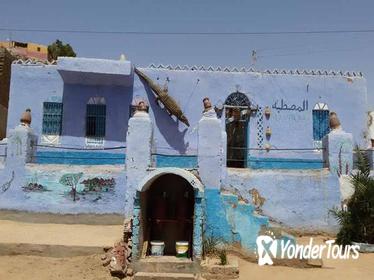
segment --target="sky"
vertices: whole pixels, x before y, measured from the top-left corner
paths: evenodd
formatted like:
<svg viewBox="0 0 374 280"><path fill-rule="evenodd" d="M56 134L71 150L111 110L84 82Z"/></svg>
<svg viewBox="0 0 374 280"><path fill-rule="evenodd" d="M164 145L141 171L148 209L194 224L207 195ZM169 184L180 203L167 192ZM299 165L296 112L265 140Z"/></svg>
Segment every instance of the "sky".
<svg viewBox="0 0 374 280"><path fill-rule="evenodd" d="M254 35L242 34L230 35L226 34L198 35L174 34L180 32L193 32L218 33L297 31L374 29L374 0L259 0L255 1L231 0L226 1L214 0L67 0L60 1L46 0L0 0L0 29L9 29L0 31L0 40L30 41L44 44L48 44L58 39L71 44L80 57L89 57L118 59L122 53L137 66L146 66L152 63L159 64L251 67L253 62L251 58L252 51L256 50L257 60L254 66L257 70L272 69L318 69L352 71L361 71L367 80L368 86L369 106L374 108L374 33L306 34ZM173 35L147 34L99 34L79 33L8 31L10 29L86 30L93 31L112 31L173 32Z"/></svg>

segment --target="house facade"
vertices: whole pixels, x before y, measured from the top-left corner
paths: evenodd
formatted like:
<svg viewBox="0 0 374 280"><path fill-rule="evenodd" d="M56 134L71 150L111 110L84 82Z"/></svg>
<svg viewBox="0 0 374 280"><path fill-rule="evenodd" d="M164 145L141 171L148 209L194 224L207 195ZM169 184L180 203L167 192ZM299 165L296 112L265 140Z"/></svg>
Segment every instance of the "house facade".
<svg viewBox="0 0 374 280"><path fill-rule="evenodd" d="M200 257L203 235L213 235L251 250L255 247L255 239L259 232L273 223L303 231L335 231L336 223L329 213L330 208L341 206L341 176L354 170L353 145L366 149L369 145L367 122L367 95L366 82L361 73L324 71L257 71L250 69L150 65L146 68L136 67L129 61L61 57L54 65L17 62L13 64L7 128L7 139L0 148L4 164L0 179L5 184L15 177L0 197L0 207L22 210L64 213L120 213L133 218L133 230L134 254L142 255L144 241L167 240L166 251L172 255L174 241L184 239L191 243L191 256ZM61 178L67 173L82 174L76 185L79 201L72 201L67 187ZM21 115L27 107L32 111L31 131L17 130ZM330 130L331 112L336 112L342 128ZM20 155L14 150L17 145L31 144L32 148ZM12 163L12 157L27 155L25 161Z"/></svg>

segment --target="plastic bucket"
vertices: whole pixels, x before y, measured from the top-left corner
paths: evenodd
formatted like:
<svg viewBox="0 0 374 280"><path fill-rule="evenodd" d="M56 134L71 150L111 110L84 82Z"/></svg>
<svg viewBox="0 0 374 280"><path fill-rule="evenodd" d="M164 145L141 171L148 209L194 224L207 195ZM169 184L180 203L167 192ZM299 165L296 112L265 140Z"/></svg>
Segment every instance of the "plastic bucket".
<svg viewBox="0 0 374 280"><path fill-rule="evenodd" d="M179 257L187 257L189 248L189 242L187 241L177 241L176 244L176 256Z"/></svg>
<svg viewBox="0 0 374 280"><path fill-rule="evenodd" d="M150 242L151 246L151 255L154 256L163 256L164 254L165 243L162 241L152 241Z"/></svg>

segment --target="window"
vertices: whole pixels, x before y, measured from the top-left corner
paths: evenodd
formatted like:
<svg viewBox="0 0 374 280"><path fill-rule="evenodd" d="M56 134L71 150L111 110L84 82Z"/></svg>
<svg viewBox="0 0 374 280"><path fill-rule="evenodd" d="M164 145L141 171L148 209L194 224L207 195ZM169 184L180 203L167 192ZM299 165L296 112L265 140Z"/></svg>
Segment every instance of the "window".
<svg viewBox="0 0 374 280"><path fill-rule="evenodd" d="M61 135L62 121L63 104L58 102L44 102L43 105L43 118L42 131L43 135Z"/></svg>
<svg viewBox="0 0 374 280"><path fill-rule="evenodd" d="M91 98L86 108L86 137L92 137L103 138L105 137L106 121L106 108L105 99L103 98Z"/></svg>
<svg viewBox="0 0 374 280"><path fill-rule="evenodd" d="M39 47L37 47L37 51L40 52L41 50L41 48Z"/></svg>
<svg viewBox="0 0 374 280"><path fill-rule="evenodd" d="M314 108L312 112L313 118L313 139L316 141L321 141L324 136L329 133L330 130L329 125L329 112L327 104L323 103L317 103Z"/></svg>
<svg viewBox="0 0 374 280"><path fill-rule="evenodd" d="M14 47L27 48L28 46L28 44L26 43L20 42L16 42L15 40L14 45Z"/></svg>

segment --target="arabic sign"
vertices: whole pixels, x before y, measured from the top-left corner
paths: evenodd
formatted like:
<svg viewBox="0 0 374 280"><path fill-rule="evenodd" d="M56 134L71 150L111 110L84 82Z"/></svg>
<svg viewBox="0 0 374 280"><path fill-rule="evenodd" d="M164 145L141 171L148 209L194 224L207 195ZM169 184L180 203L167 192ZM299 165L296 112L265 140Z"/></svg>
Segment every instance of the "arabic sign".
<svg viewBox="0 0 374 280"><path fill-rule="evenodd" d="M280 102L277 100L272 106L272 108L278 110L278 112L283 111L295 111L299 112L308 111L308 100L303 100L302 105L300 106L295 105L297 104L291 104L293 105L287 104L282 98Z"/></svg>

